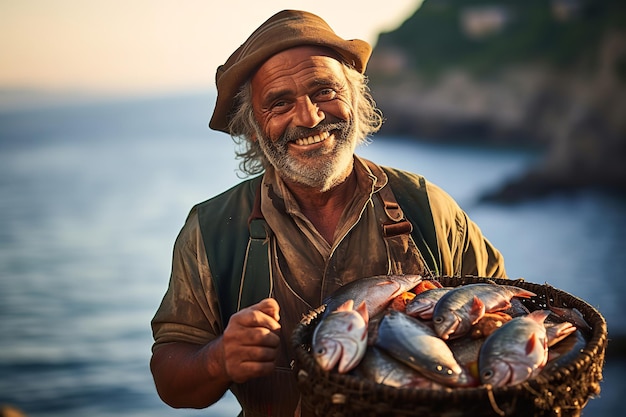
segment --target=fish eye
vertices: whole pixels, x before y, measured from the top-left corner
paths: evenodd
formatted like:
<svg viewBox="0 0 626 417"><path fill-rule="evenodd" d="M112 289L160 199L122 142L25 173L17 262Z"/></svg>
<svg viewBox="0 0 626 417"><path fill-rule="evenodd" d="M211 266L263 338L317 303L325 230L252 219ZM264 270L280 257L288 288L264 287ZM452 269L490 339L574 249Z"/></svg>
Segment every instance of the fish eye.
<svg viewBox="0 0 626 417"><path fill-rule="evenodd" d="M485 379L490 379L494 374L493 370L486 370L482 373L482 377Z"/></svg>
<svg viewBox="0 0 626 417"><path fill-rule="evenodd" d="M324 347L319 347L321 348L317 349L316 353L317 355L321 355L325 354L326 350Z"/></svg>
<svg viewBox="0 0 626 417"><path fill-rule="evenodd" d="M436 323L442 323L443 321L443 317L439 316L438 316L434 318L433 317L433 322Z"/></svg>
<svg viewBox="0 0 626 417"><path fill-rule="evenodd" d="M436 373L437 372L441 374L450 376L454 374L454 373L451 368L443 366L438 364L438 365L435 366Z"/></svg>

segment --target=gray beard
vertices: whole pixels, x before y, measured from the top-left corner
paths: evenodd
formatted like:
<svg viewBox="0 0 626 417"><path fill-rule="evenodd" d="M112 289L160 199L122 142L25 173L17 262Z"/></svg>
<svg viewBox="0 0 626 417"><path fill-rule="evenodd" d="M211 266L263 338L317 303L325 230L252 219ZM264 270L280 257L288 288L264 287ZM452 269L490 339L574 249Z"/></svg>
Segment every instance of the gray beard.
<svg viewBox="0 0 626 417"><path fill-rule="evenodd" d="M357 142L352 124L347 122L341 122L321 126L314 129L291 129L287 131L275 143L268 139L257 131L259 144L265 156L281 177L287 180L304 185L322 192L328 191L345 180L352 168L354 150ZM295 139L310 136L314 133L335 130L335 140L337 145L333 151L329 152L325 150L311 150L306 155L311 163L302 163L290 157L288 153L288 143Z"/></svg>

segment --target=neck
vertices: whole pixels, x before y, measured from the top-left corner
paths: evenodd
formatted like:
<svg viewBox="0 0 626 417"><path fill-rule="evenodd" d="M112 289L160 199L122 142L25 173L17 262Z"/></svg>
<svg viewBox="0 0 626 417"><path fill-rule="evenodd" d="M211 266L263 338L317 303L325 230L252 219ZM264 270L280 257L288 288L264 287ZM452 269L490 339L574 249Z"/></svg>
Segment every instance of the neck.
<svg viewBox="0 0 626 417"><path fill-rule="evenodd" d="M345 208L354 195L357 185L356 174L352 169L343 182L339 183L328 191L322 191L297 183L285 181L285 183L298 203L302 212L312 223L328 243L332 244L334 237L334 233Z"/></svg>

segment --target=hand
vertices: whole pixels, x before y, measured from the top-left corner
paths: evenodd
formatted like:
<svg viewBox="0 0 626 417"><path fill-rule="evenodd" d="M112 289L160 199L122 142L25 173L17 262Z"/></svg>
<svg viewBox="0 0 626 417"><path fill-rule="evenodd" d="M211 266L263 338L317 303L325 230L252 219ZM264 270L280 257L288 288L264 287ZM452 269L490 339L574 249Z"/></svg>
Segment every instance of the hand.
<svg viewBox="0 0 626 417"><path fill-rule="evenodd" d="M256 377L267 375L273 371L280 341L280 337L277 334L281 327L279 323L279 306L275 299L267 298L256 304L241 310L231 317L222 337L225 370L230 379L235 382L240 383Z"/></svg>

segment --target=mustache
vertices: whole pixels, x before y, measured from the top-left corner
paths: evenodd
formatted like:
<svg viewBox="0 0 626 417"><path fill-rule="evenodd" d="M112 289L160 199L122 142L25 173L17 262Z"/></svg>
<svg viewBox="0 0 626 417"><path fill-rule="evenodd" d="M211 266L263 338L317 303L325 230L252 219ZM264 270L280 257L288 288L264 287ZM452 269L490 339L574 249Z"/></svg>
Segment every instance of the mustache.
<svg viewBox="0 0 626 417"><path fill-rule="evenodd" d="M341 132L341 137L343 137L350 127L350 123L346 121L339 121L337 122L328 122L319 124L315 128L295 127L289 128L282 134L277 143L282 145L299 139L304 138L325 132L329 132L333 130L337 130Z"/></svg>

